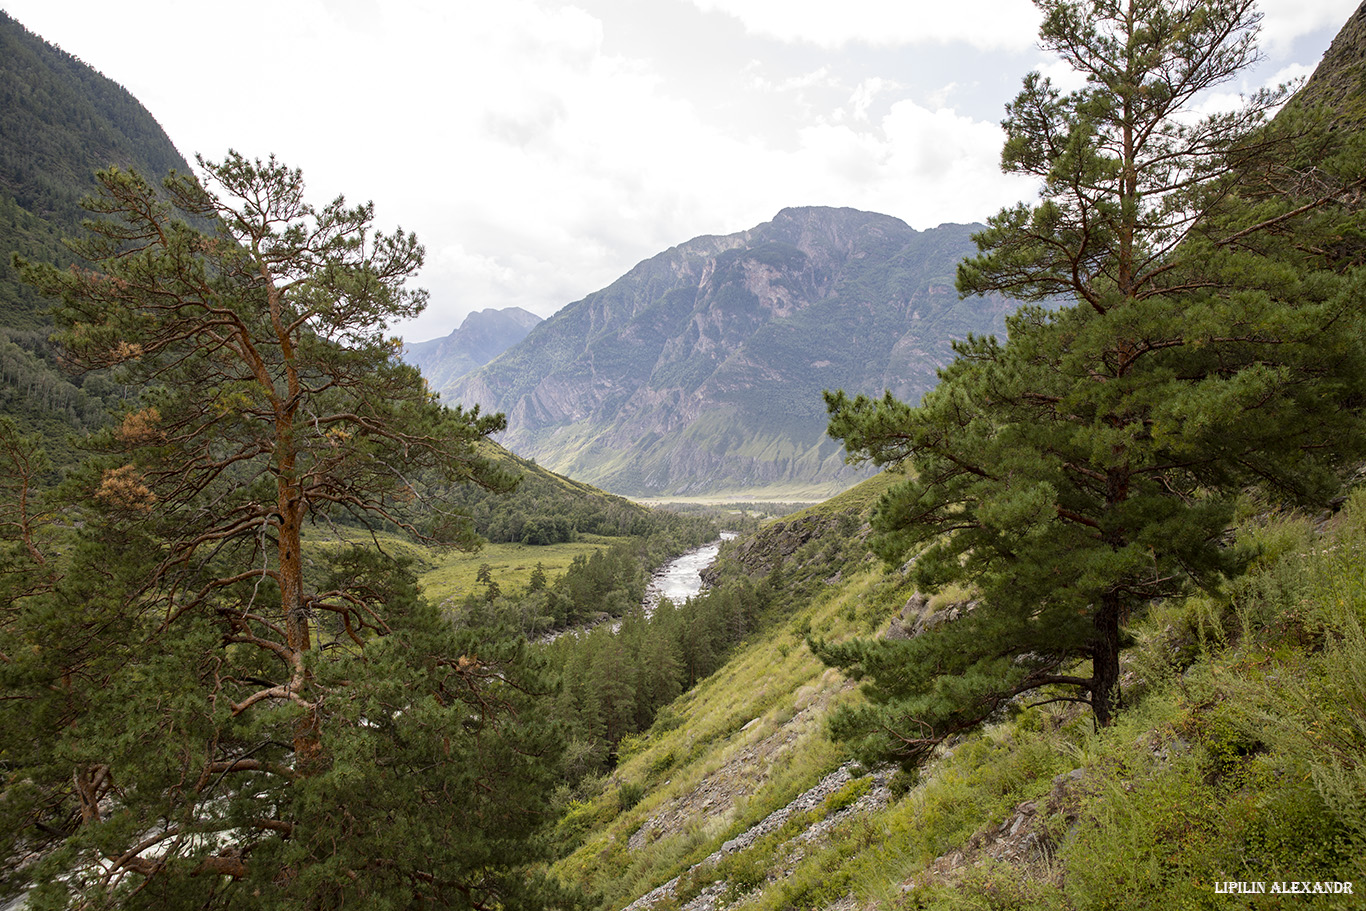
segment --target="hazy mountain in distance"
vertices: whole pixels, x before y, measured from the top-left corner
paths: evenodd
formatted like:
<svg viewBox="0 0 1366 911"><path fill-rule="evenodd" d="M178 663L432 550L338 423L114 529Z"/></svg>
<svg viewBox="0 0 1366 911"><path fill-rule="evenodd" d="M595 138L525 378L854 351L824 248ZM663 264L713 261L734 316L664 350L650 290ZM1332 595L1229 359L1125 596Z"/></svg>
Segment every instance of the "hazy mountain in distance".
<svg viewBox="0 0 1366 911"><path fill-rule="evenodd" d="M768 223L732 235L699 237L645 260L613 284L559 310L498 359L451 384L435 384L446 400L506 412L510 423L502 444L563 474L630 496L681 496L766 491L828 495L865 475L844 464L839 444L825 436L826 416L820 392L828 387L915 399L936 382L936 370L951 358L950 341L972 333L1000 333L1013 303L1002 298L960 300L953 286L956 262L976 250L969 236L981 226L947 225L919 232L893 217L843 208L786 208Z"/></svg>
<svg viewBox="0 0 1366 911"><path fill-rule="evenodd" d="M433 389L445 388L465 374L486 364L523 339L542 318L522 308L512 307L499 310L490 308L468 314L457 329L445 337L405 345L403 356L405 361L419 368Z"/></svg>

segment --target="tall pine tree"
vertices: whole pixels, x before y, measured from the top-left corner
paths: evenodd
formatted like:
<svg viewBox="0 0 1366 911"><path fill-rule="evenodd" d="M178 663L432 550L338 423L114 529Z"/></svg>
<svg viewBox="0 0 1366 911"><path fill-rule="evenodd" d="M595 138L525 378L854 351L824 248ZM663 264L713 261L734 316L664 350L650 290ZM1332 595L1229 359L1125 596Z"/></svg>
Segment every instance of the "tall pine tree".
<svg viewBox="0 0 1366 911"><path fill-rule="evenodd" d="M400 531L434 543L474 544L469 524L427 496L449 481L506 490L513 481L476 453L475 444L503 426L503 418L441 407L384 332L389 321L418 313L426 297L405 284L423 258L413 235L375 231L372 206L311 205L299 171L230 153L222 163L200 162L206 181L172 175L159 190L131 172L101 172L89 235L76 246L93 268L66 271L21 261L21 274L53 299L64 359L78 369L108 368L134 393L113 427L89 441L97 456L67 484L77 528L35 535L27 484L8 485L4 525L20 545L7 552L25 586L0 620L4 794L0 802L15 837L2 847L11 881L31 880L30 907L161 908L517 907L556 899L526 868L535 860L559 747L535 708L548 689L537 664L514 638L460 634L419 596L407 567L371 548L303 544L307 523ZM29 458L25 440L9 434L0 453L16 464Z"/></svg>
<svg viewBox="0 0 1366 911"><path fill-rule="evenodd" d="M870 704L839 717L838 729L872 754L914 761L950 733L975 725L1018 694L1052 686L1050 697L1084 702L1105 726L1122 704L1119 661L1126 624L1152 600L1239 570L1242 558L1224 539L1238 498L1252 484L1278 498L1323 506L1337 487L1341 465L1362 453L1362 306L1366 291L1357 263L1332 251L1360 228L1353 201L1362 171L1350 148L1332 154L1305 123L1268 131L1262 121L1284 93L1264 91L1233 112L1199 116L1193 109L1201 96L1253 62L1259 18L1251 0L1037 0L1044 16L1040 42L1087 79L1084 89L1064 93L1036 73L1028 76L1005 121L1004 170L1038 177L1042 201L1003 210L976 239L981 253L959 265L960 293L1002 292L1030 302L1008 321L1009 343L970 338L920 405L827 393L832 435L843 439L852 457L907 469L910 477L885 495L875 517L875 548L891 563L905 562L926 591L962 579L979 587L982 604L964 620L910 641L817 645L825 660L870 678Z"/></svg>

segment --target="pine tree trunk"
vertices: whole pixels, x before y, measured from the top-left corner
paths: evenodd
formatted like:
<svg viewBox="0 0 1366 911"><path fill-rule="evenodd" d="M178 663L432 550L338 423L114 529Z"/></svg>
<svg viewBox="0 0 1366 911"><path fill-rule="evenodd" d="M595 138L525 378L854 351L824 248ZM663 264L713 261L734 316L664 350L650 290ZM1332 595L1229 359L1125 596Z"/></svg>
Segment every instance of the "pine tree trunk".
<svg viewBox="0 0 1366 911"><path fill-rule="evenodd" d="M311 676L305 665L305 656L311 648L310 620L304 595L301 549L301 530L304 513L303 496L296 483L291 480L292 470L283 471L278 484L280 521L278 545L279 581L281 592L281 608L287 644L291 654L290 689L298 697L309 701ZM321 760L320 724L316 707L311 705L295 725L293 744L298 771L305 771Z"/></svg>
<svg viewBox="0 0 1366 911"><path fill-rule="evenodd" d="M1097 726L1107 728L1113 721L1115 712L1122 706L1119 684L1119 654L1120 648L1119 621L1121 610L1121 598L1117 593L1109 592L1102 597L1101 604L1093 619L1095 632L1091 648L1093 665L1090 691L1091 703Z"/></svg>
<svg viewBox="0 0 1366 911"><path fill-rule="evenodd" d="M1122 704L1119 681L1120 620L1123 613L1124 597L1119 591L1111 589L1102 594L1093 619L1094 635L1091 642L1092 671L1090 697L1097 727L1108 727ZM1131 474L1128 464L1122 464L1107 470L1105 506L1107 512L1115 510L1129 498ZM1127 544L1124 528L1111 527L1102 533L1102 540L1117 552ZM1111 450L1118 461L1124 455L1123 448L1116 446ZM1125 353L1132 346L1122 339L1116 347ZM1123 375L1127 354L1123 354L1119 375Z"/></svg>

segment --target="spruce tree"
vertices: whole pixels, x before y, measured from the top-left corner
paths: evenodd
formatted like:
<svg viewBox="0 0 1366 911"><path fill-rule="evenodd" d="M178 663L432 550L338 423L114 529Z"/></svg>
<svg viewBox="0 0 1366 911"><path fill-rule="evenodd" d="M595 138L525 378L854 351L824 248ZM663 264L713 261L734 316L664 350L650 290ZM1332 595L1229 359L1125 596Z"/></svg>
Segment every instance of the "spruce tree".
<svg viewBox="0 0 1366 911"><path fill-rule="evenodd" d="M1262 121L1283 93L1262 92L1231 113L1198 116L1193 104L1253 61L1259 17L1250 0L1042 0L1041 43L1087 78L1085 88L1066 93L1032 73L1007 111L1003 169L1039 178L1041 202L1004 209L976 239L981 253L958 268L960 294L1003 292L1028 302L1008 322L1008 343L970 337L919 406L827 392L832 435L843 439L851 457L906 469L909 477L886 494L875 513L875 547L890 564L905 563L925 591L959 580L976 583L981 602L965 619L910 641L815 645L826 660L870 679L868 706L841 715L836 728L872 754L915 761L947 735L978 723L1019 694L1049 687L1047 698L1084 702L1104 726L1122 705L1119 659L1127 624L1153 600L1237 572L1246 558L1225 540L1235 505L1249 486L1280 500L1324 506L1337 488L1341 466L1362 453L1362 278L1354 261L1333 251L1360 229L1353 199L1362 171L1350 147L1329 155L1323 137L1302 122L1269 130Z"/></svg>
<svg viewBox="0 0 1366 911"><path fill-rule="evenodd" d="M503 426L502 417L442 407L384 333L390 321L418 313L426 296L406 286L423 253L412 234L376 232L371 205L311 205L298 170L232 153L220 163L200 161L205 180L173 175L160 188L117 168L100 173L87 236L75 245L92 268L66 271L20 261L21 274L52 298L64 360L77 369L110 369L130 395L112 427L88 441L93 460L66 481L65 528L34 535L31 510L16 506L25 484L5 485L11 504L0 510L27 585L0 620L0 724L6 781L1 806L16 835L4 848L11 882L31 881L30 907L281 908L519 907L559 901L558 893L530 874L559 754L556 733L537 719L550 688L539 665L512 635L460 633L417 593L410 569L370 544L345 546L338 538L398 531L432 543L475 544L470 524L428 495L446 484L470 483L505 491L514 481L477 452L476 444ZM0 456L27 460L26 442L7 434ZM305 545L306 525L330 540Z"/></svg>

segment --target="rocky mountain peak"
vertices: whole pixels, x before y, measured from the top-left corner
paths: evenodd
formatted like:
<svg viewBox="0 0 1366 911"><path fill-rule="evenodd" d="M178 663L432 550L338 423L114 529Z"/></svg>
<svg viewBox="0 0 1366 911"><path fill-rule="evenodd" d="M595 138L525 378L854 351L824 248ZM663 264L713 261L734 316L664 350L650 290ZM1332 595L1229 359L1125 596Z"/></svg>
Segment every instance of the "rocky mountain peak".
<svg viewBox="0 0 1366 911"><path fill-rule="evenodd" d="M950 339L1000 330L1009 303L1002 300L959 301L952 284L956 262L973 249L970 226L947 226L919 233L894 217L842 207L785 208L771 221L731 235L697 237L643 261L611 285L561 309L497 360L445 387L446 399L507 413L510 422L503 444L564 474L628 495L684 495L737 490L811 488L814 495L827 495L861 476L844 464L838 444L826 438L823 388L917 396L934 382L936 369L951 357Z"/></svg>
<svg viewBox="0 0 1366 911"><path fill-rule="evenodd" d="M468 314L457 329L446 337L408 344L403 355L408 362L419 368L432 386L439 389L471 371L488 363L524 338L541 321L540 317L522 308L512 307L503 309L488 308Z"/></svg>

